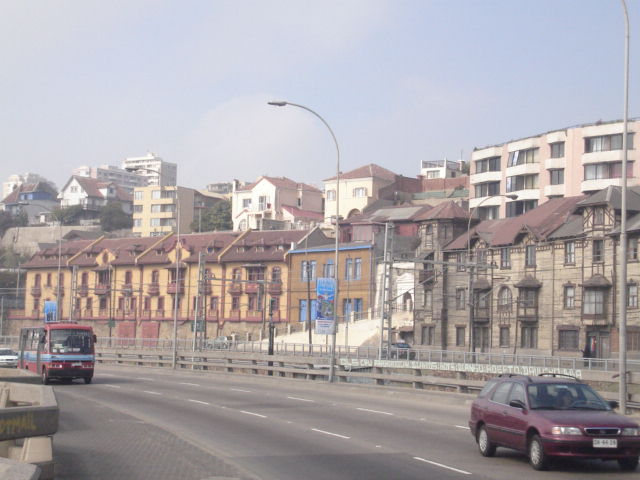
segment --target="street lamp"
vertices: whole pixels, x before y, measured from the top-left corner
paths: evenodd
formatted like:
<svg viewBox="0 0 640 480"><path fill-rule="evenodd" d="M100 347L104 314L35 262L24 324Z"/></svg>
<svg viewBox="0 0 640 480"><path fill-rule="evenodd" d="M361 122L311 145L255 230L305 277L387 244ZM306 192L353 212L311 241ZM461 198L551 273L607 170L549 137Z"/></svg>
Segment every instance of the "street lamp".
<svg viewBox="0 0 640 480"><path fill-rule="evenodd" d="M499 194L486 197L474 207L470 209L467 232L467 257L465 263L468 267L469 271L468 280L468 310L469 338L470 343L469 348L469 352L475 352L475 341L473 315L473 266L470 262L471 254L470 229L471 225L471 221L473 217L473 213L486 201L492 198L503 197L513 200L518 198L518 194Z"/></svg>
<svg viewBox="0 0 640 480"><path fill-rule="evenodd" d="M329 376L328 380L330 383L334 381L335 371L335 361L336 339L337 324L338 318L337 312L338 306L338 277L339 229L339 198L340 162L340 155L339 146L335 134L327 122L315 111L305 106L285 101L271 101L267 104L274 106L283 107L288 105L300 108L309 112L321 120L323 124L327 127L335 144L337 156L336 171L336 206L334 231L335 237L335 246L334 275L335 283L334 306L333 310L334 322L332 336L332 347L330 361Z"/></svg>
<svg viewBox="0 0 640 480"><path fill-rule="evenodd" d="M179 283L180 271L180 206L178 185L175 186L176 212L176 240L175 277L175 288L173 314L173 337L172 368L175 369L177 365L177 328L178 320L180 281ZM138 171L142 170L158 174L160 182L160 188L162 191L165 187L162 183L162 173L158 170L145 167L128 167L126 171Z"/></svg>
<svg viewBox="0 0 640 480"><path fill-rule="evenodd" d="M621 209L619 271L619 282L620 287L619 298L619 385L619 398L620 410L624 415L627 411L627 357L626 346L627 337L626 333L627 323L627 206L627 173L628 151L628 91L629 69L629 21L627 8L625 0L621 0L625 18L624 65L624 105L623 128L623 148L621 192Z"/></svg>

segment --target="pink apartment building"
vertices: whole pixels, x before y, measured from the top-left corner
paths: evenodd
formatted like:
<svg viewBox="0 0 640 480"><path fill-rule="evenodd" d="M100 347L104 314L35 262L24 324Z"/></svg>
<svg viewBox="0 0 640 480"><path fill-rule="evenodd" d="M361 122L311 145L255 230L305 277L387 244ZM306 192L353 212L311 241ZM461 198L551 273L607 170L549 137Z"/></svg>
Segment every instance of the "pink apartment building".
<svg viewBox="0 0 640 480"><path fill-rule="evenodd" d="M482 219L491 219L517 216L552 198L574 196L603 189L611 185L621 186L623 150L623 121L613 121L575 126L501 144L482 148L475 148L471 156L470 175L470 209L477 209L476 216ZM628 161L627 174L629 186L637 185L640 168L637 164L634 146L634 135L640 128L640 120L631 120L628 124ZM514 200L505 195L518 195Z"/></svg>

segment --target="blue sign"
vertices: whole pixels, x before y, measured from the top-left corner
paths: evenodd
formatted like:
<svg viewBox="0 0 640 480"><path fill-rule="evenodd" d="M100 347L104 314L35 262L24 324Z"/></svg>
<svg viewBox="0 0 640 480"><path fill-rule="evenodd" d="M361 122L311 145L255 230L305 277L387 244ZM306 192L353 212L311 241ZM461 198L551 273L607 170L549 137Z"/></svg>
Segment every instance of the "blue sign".
<svg viewBox="0 0 640 480"><path fill-rule="evenodd" d="M334 333L335 329L335 278L317 278L316 285L316 292L317 298L315 311L313 313L315 321L315 329L317 334L322 334L329 335Z"/></svg>
<svg viewBox="0 0 640 480"><path fill-rule="evenodd" d="M58 321L57 316L57 301L44 301L44 323L53 323Z"/></svg>

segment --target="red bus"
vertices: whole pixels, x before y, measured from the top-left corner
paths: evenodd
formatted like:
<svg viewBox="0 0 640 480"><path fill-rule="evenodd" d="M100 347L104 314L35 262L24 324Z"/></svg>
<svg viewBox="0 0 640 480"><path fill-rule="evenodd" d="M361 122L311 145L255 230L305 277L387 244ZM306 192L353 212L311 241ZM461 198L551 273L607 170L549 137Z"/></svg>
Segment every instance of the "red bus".
<svg viewBox="0 0 640 480"><path fill-rule="evenodd" d="M51 379L69 382L80 377L87 384L91 383L94 371L96 338L90 326L83 326L73 323L47 323L39 327L22 328L19 340L19 355L18 366L41 375L43 384L48 384Z"/></svg>

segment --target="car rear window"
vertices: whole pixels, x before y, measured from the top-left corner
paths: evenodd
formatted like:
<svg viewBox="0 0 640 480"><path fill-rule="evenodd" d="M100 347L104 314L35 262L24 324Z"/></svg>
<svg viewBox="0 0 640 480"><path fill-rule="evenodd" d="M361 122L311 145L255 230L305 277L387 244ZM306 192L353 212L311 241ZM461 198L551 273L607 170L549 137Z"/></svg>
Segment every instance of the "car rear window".
<svg viewBox="0 0 640 480"><path fill-rule="evenodd" d="M482 398L486 397L498 381L498 379L492 379L487 382L478 395L478 398Z"/></svg>

